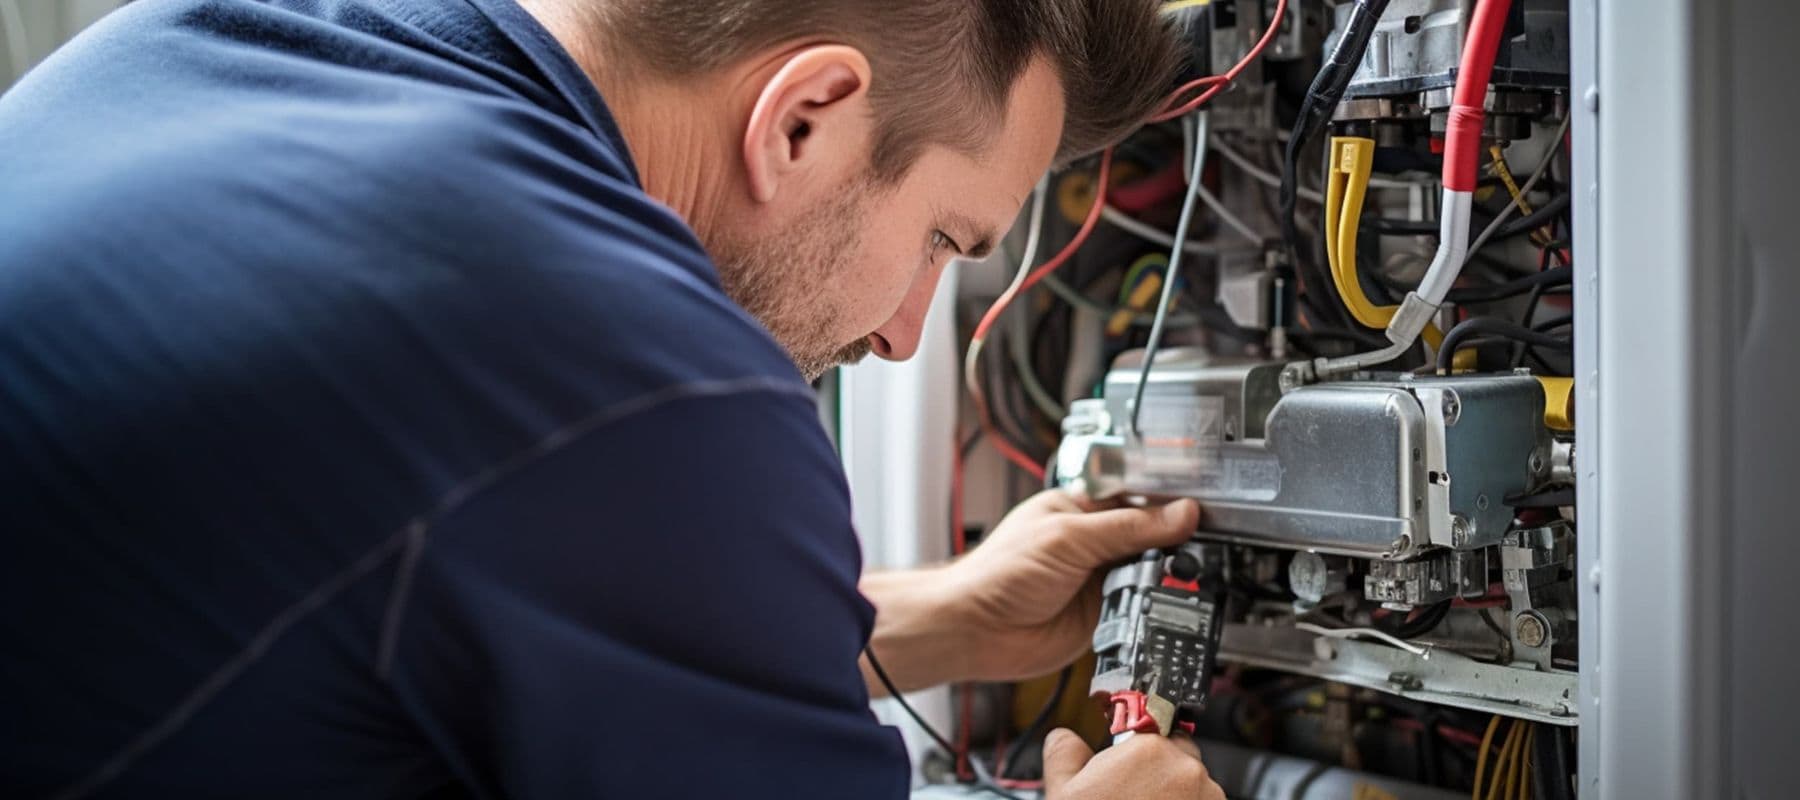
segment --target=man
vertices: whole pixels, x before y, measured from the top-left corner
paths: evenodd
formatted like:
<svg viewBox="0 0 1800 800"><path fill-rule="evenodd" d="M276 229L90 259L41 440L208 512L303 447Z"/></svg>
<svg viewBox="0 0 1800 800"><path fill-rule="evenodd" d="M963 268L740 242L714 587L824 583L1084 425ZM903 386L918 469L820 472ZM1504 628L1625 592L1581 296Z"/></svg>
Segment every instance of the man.
<svg viewBox="0 0 1800 800"><path fill-rule="evenodd" d="M532 0L146 0L105 19L0 97L0 633L0 779L9 797L902 797L908 772L896 734L873 721L858 657L866 642L903 687L1040 675L1083 651L1096 614L1095 571L1122 557L1183 540L1197 523L1197 507L1095 510L1049 493L1016 510L974 554L948 567L862 577L841 474L802 379L865 354L908 358L943 264L989 250L1046 167L1121 137L1161 98L1174 59L1151 0ZM1190 753L1160 737L1140 737L1098 755L1060 731L1046 745L1047 791L1055 798L1222 796Z"/></svg>

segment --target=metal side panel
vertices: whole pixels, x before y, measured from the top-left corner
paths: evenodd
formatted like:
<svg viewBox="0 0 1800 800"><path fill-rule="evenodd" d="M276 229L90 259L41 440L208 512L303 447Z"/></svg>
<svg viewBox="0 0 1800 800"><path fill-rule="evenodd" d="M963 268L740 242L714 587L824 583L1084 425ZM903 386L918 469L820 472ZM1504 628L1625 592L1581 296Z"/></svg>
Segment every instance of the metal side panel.
<svg viewBox="0 0 1800 800"><path fill-rule="evenodd" d="M1578 628L1579 709L1582 725L1577 741L1578 795L1586 800L1599 798L1599 751L1608 729L1599 696L1602 656L1600 638L1603 616L1598 589L1601 559L1599 536L1599 483L1594 463L1605 433L1596 420L1600 390L1597 358L1600 309L1597 304L1599 249L1597 219L1599 201L1598 124L1598 8L1601 0L1574 0L1570 7L1572 215L1571 226L1575 276L1573 285L1575 393L1577 439L1576 490L1582 501L1576 508L1576 604L1582 624Z"/></svg>

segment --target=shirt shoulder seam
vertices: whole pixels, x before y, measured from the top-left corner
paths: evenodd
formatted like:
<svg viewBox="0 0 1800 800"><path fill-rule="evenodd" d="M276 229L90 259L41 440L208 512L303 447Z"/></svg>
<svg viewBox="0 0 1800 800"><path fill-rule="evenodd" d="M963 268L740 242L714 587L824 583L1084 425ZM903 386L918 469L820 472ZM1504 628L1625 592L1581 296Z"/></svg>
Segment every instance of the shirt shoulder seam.
<svg viewBox="0 0 1800 800"><path fill-rule="evenodd" d="M755 394L787 395L814 401L810 388L791 378L762 375L681 383L652 390L606 406L550 433L528 447L498 461L453 486L438 501L268 620L244 647L223 662L161 718L125 743L99 766L52 796L62 800L87 797L127 771L138 759L180 731L201 710L265 655L285 634L351 586L397 556L403 560L395 576L377 647L379 677L386 681L393 656L395 634L405 612L405 596L411 590L412 574L423 552L432 526L502 479L596 431L678 401Z"/></svg>

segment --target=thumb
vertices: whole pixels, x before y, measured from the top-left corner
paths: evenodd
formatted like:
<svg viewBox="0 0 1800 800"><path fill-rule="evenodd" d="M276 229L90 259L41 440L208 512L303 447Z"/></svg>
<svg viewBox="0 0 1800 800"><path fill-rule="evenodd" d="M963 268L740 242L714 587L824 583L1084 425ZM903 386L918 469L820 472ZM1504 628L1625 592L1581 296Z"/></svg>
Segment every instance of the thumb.
<svg viewBox="0 0 1800 800"><path fill-rule="evenodd" d="M1069 549L1085 567L1094 568L1152 550L1176 545L1187 541L1198 527L1201 511L1198 503L1191 499L1181 499L1160 507L1112 509L1067 517L1063 530Z"/></svg>
<svg viewBox="0 0 1800 800"><path fill-rule="evenodd" d="M1060 787L1075 777L1094 755L1093 751L1078 735L1067 729L1052 730L1045 740L1042 757L1046 796L1056 796Z"/></svg>

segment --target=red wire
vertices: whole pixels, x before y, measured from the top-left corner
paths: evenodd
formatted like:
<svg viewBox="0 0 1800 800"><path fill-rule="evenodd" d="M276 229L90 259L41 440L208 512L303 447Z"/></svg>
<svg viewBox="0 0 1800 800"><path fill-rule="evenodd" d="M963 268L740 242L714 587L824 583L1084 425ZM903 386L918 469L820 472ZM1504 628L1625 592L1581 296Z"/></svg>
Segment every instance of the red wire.
<svg viewBox="0 0 1800 800"><path fill-rule="evenodd" d="M1172 100L1187 92L1207 84L1209 88L1197 98L1187 103L1167 109L1152 116L1148 122L1162 122L1182 116L1199 108L1229 86L1268 46L1279 29L1286 10L1287 0L1278 0L1275 11L1266 30L1252 49L1236 64L1221 76L1211 76L1195 80L1182 87L1172 96Z"/></svg>
<svg viewBox="0 0 1800 800"><path fill-rule="evenodd" d="M964 480L965 468L960 437L953 437L952 446L951 524L953 554L959 556L967 550L964 513ZM972 694L965 685L960 692L958 733L956 738L955 767L959 779L966 780L974 779L969 763L969 751L973 710Z"/></svg>
<svg viewBox="0 0 1800 800"><path fill-rule="evenodd" d="M985 341L988 331L1018 294L1030 288L1064 263L1079 249L1095 228L1105 205L1113 151L1109 147L1103 154L1097 179L1095 199L1081 227L1067 245L1054 257L1035 269L1016 287L1009 287L986 312L975 329L971 342ZM1179 88L1164 106L1172 105L1182 95L1202 86L1210 87L1194 100L1171 108L1150 118L1152 123L1175 118L1199 108L1225 88L1264 51L1278 30L1286 9L1287 0L1278 0L1277 6L1267 29L1257 43L1242 59L1223 75L1200 78ZM1000 435L979 387L971 386L970 391L975 403L981 428L995 448L1007 459L1041 482L1045 476L1045 468Z"/></svg>
<svg viewBox="0 0 1800 800"><path fill-rule="evenodd" d="M971 347L976 342L984 342L990 329L1018 294L1030 288L1069 259L1082 245L1095 229L1106 201L1107 183L1110 178L1113 149L1107 148L1101 158L1094 202L1085 220L1074 236L1057 255L1034 270L1016 287L1010 287L998 297L976 326L972 336ZM1046 476L1044 467L1001 435L993 421L989 407L978 386L970 386L970 392L975 404L981 429L990 443L1007 459L1042 483Z"/></svg>
<svg viewBox="0 0 1800 800"><path fill-rule="evenodd" d="M1481 741L1480 737L1464 730L1452 727L1447 724L1441 723L1436 726L1437 733L1447 740L1473 747L1480 747ZM1401 718L1393 720L1393 725L1398 729L1420 732L1424 732L1424 725L1417 720Z"/></svg>
<svg viewBox="0 0 1800 800"><path fill-rule="evenodd" d="M1060 266L1082 245L1096 227L1107 198L1107 183L1110 178L1113 149L1109 148L1103 152L1097 179L1095 199L1083 223L1074 236L1057 255L1035 269L1016 287L1010 287L1000 295L978 323L973 334L974 339L985 340L989 330L1018 294L1032 287L1046 275Z"/></svg>
<svg viewBox="0 0 1800 800"><path fill-rule="evenodd" d="M1446 125L1444 140L1443 183L1446 189L1457 192L1472 192L1476 188L1480 146L1488 84L1512 0L1478 0L1470 21Z"/></svg>

